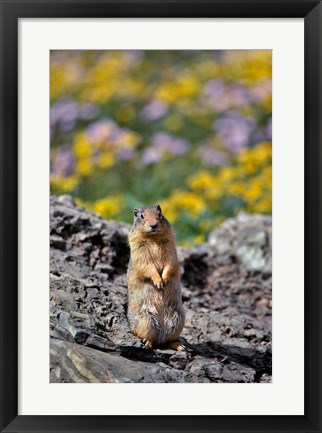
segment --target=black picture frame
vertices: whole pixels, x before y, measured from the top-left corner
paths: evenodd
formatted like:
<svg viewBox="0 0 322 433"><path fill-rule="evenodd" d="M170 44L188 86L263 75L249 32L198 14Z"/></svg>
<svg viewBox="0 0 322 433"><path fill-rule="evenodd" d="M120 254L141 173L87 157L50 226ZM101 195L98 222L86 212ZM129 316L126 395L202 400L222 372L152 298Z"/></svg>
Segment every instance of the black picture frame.
<svg viewBox="0 0 322 433"><path fill-rule="evenodd" d="M321 21L321 3L315 0L223 0L219 1L211 0L147 0L59 1L1 0L1 139L0 152L1 174L0 213L1 223L0 230L1 248L0 252L1 310L1 405L0 428L1 432L154 432L284 432L288 431L307 432L322 432L321 413L321 340L321 268L321 167L321 127L322 123L321 102ZM21 17L25 18L146 17L167 17L198 18L203 17L252 18L305 18L305 161L305 261L305 416L58 416L18 416L18 209L18 21Z"/></svg>

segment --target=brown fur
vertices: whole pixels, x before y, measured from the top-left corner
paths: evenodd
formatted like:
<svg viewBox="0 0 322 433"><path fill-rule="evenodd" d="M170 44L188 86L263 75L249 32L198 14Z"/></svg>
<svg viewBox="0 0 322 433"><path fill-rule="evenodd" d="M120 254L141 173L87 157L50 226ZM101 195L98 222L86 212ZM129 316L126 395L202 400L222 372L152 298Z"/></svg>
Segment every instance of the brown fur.
<svg viewBox="0 0 322 433"><path fill-rule="evenodd" d="M134 209L135 218L129 234L129 241L131 256L128 271L128 316L132 333L145 341L148 347L155 345L167 344L179 351L181 347L177 341L184 325L184 316L181 297L180 272L175 243L175 236L172 227L162 214L159 206Z"/></svg>

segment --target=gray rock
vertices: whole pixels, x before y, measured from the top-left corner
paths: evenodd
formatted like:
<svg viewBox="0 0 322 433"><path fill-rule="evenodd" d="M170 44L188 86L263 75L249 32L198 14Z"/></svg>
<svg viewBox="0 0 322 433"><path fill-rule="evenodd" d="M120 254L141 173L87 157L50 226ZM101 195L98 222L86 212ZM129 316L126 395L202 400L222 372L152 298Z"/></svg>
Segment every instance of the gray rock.
<svg viewBox="0 0 322 433"><path fill-rule="evenodd" d="M271 273L272 268L271 257L271 217L260 215L248 215L241 212L236 219L229 219L211 233L208 240L210 246L217 255L223 255L235 257L245 270L252 271L260 271L266 273Z"/></svg>

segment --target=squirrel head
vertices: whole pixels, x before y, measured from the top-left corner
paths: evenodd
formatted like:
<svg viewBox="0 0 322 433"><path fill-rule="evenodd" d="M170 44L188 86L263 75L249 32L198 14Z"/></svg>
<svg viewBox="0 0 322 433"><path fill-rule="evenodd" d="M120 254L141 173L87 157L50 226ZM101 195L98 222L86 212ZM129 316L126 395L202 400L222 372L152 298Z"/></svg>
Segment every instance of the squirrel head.
<svg viewBox="0 0 322 433"><path fill-rule="evenodd" d="M158 235L162 235L169 230L171 226L167 219L163 216L161 208L159 205L154 206L135 208L133 211L133 215L134 219L132 227L132 231L140 232L140 234L145 236L152 237L158 237Z"/></svg>

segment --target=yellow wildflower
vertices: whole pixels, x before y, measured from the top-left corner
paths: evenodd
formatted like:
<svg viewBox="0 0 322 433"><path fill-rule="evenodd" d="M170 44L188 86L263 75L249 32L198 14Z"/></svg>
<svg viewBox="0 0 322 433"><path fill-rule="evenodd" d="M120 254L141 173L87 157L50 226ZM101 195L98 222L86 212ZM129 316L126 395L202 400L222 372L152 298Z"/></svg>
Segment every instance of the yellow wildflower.
<svg viewBox="0 0 322 433"><path fill-rule="evenodd" d="M92 173L94 168L93 165L89 159L81 159L76 162L75 171L77 173L84 176L88 175Z"/></svg>
<svg viewBox="0 0 322 433"><path fill-rule="evenodd" d="M98 160L98 162L97 164L99 168L105 169L109 168L113 166L115 162L115 158L113 154L110 152L106 152L102 154L101 154Z"/></svg>
<svg viewBox="0 0 322 433"><path fill-rule="evenodd" d="M102 104L107 102L113 95L117 87L117 84L110 81L109 80L109 84L105 83L97 85L88 86L80 90L80 99L89 102Z"/></svg>
<svg viewBox="0 0 322 433"><path fill-rule="evenodd" d="M250 50L248 51L243 51L237 52L235 51L227 52L225 61L221 66L221 73L226 79L235 81L247 85L252 85L258 82L268 80L272 75L272 52L269 50Z"/></svg>
<svg viewBox="0 0 322 433"><path fill-rule="evenodd" d="M198 191L203 190L216 185L216 177L205 170L200 170L200 171L189 177L186 181L187 185L192 189Z"/></svg>
<svg viewBox="0 0 322 433"><path fill-rule="evenodd" d="M144 80L132 79L134 78L126 77L122 77L122 80L119 81L118 86L117 92L118 96L120 96L126 98L140 98L145 89L145 84Z"/></svg>
<svg viewBox="0 0 322 433"><path fill-rule="evenodd" d="M202 79L209 79L218 77L219 73L220 73L220 69L217 62L213 60L205 60L196 65L196 71Z"/></svg>
<svg viewBox="0 0 322 433"><path fill-rule="evenodd" d="M235 168L233 167L223 167L219 174L219 182L225 182L230 181L235 178L236 174Z"/></svg>
<svg viewBox="0 0 322 433"><path fill-rule="evenodd" d="M250 205L249 209L251 212L262 213L271 213L272 209L272 199L271 194L267 194L263 196L262 196L260 200L257 202L251 205Z"/></svg>
<svg viewBox="0 0 322 433"><path fill-rule="evenodd" d="M201 214L205 207L204 201L200 195L193 192L189 192L180 190L175 190L172 194L162 206L163 206L168 213L168 209L172 214L175 220L178 215L178 213L182 212L186 213L192 217L197 216Z"/></svg>
<svg viewBox="0 0 322 433"><path fill-rule="evenodd" d="M172 201L171 204L168 200L166 201L162 201L160 202L163 214L164 214L167 219L171 222L173 222L177 220L179 215L178 211L175 207L175 205Z"/></svg>
<svg viewBox="0 0 322 433"><path fill-rule="evenodd" d="M226 190L227 193L232 195L241 196L242 196L245 190L245 184L242 182L237 182L227 185Z"/></svg>
<svg viewBox="0 0 322 433"><path fill-rule="evenodd" d="M119 139L115 141L115 143L125 147L131 148L135 146L140 140L140 135L132 131L128 131L121 135Z"/></svg>
<svg viewBox="0 0 322 433"><path fill-rule="evenodd" d="M244 174L249 175L251 175L257 172L258 168L258 167L254 161L250 160L249 160L245 162L243 166L244 172Z"/></svg>
<svg viewBox="0 0 322 433"><path fill-rule="evenodd" d="M171 82L166 82L160 85L156 92L156 98L169 103L174 103L184 98L190 99L196 96L200 86L198 82L195 77L191 76L181 77L175 81Z"/></svg>
<svg viewBox="0 0 322 433"><path fill-rule="evenodd" d="M68 177L65 177L51 176L51 181L50 179L51 186L54 190L58 190L58 193L63 193L70 192L75 189L79 181L79 177L76 175L72 175Z"/></svg>
<svg viewBox="0 0 322 433"><path fill-rule="evenodd" d="M74 140L74 145L73 147L76 158L85 158L89 156L91 154L92 150L91 146L84 132L77 134Z"/></svg>
<svg viewBox="0 0 322 433"><path fill-rule="evenodd" d="M110 195L102 199L98 200L90 205L91 210L92 209L106 219L109 219L116 216L122 209L124 205L124 200L122 196L120 195Z"/></svg>
<svg viewBox="0 0 322 433"><path fill-rule="evenodd" d="M267 111L268 112L270 113L272 110L272 94L270 93L267 97L266 96L262 102L262 105Z"/></svg>
<svg viewBox="0 0 322 433"><path fill-rule="evenodd" d="M242 196L244 196L243 197L247 203L251 203L255 202L258 198L260 198L263 192L261 185L261 184L257 178L253 178L255 179L251 179L249 183L247 184Z"/></svg>
<svg viewBox="0 0 322 433"><path fill-rule="evenodd" d="M200 244L204 242L205 241L205 237L204 234L200 234L196 236L195 236L193 240L194 242L192 243L196 244Z"/></svg>
<svg viewBox="0 0 322 433"><path fill-rule="evenodd" d="M241 163L247 174L254 173L256 166L257 168L263 164L270 162L272 157L272 146L270 142L264 142L249 149L244 149L238 154L236 159L237 163Z"/></svg>

